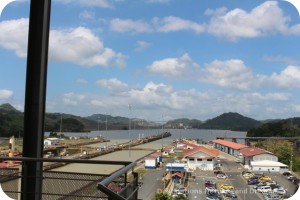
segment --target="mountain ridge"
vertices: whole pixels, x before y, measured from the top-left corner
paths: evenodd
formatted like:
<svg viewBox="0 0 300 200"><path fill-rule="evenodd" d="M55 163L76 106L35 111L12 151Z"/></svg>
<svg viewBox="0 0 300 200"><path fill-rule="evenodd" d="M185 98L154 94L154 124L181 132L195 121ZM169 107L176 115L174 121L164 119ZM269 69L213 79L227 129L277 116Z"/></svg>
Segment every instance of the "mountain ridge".
<svg viewBox="0 0 300 200"><path fill-rule="evenodd" d="M45 131L50 132L60 132L58 131L67 132L71 131L74 132L82 132L94 130L103 130L107 129L112 130L127 130L129 126L129 118L125 117L100 114L95 114L85 117L78 116L64 113L45 113ZM229 113L224 113L214 118L203 121L196 119L181 118L168 121L163 125L165 128L176 129L184 128L205 129L213 129L239 131L247 131L263 124L263 122L242 115L234 112L227 112ZM9 104L2 104L0 107L0 133L2 137L11 134L15 135L23 133L23 112L19 111ZM132 128L141 129L150 127L160 129L162 125L157 123L149 122L143 119L134 118L130 120ZM266 121L272 121L271 119Z"/></svg>

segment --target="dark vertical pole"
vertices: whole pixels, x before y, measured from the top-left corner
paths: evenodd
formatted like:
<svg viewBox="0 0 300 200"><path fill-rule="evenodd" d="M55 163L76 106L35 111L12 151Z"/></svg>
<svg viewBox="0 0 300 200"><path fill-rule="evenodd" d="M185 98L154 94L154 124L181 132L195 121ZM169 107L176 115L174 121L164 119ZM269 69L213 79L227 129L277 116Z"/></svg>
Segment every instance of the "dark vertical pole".
<svg viewBox="0 0 300 200"><path fill-rule="evenodd" d="M42 158L43 154L44 121L46 92L47 72L48 50L49 31L50 21L50 16L51 0L31 0L30 7L29 29L28 42L27 64L26 81L25 106L24 111L24 128L23 151L23 157ZM21 188L22 192L21 197L22 200L41 200L42 198L42 162L29 162L23 163L22 170L22 179Z"/></svg>

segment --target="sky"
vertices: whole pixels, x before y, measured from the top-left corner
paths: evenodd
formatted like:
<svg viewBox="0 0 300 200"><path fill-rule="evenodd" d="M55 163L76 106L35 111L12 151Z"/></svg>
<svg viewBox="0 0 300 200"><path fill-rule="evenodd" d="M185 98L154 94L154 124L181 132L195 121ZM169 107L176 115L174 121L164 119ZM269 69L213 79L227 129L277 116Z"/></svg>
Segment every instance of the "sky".
<svg viewBox="0 0 300 200"><path fill-rule="evenodd" d="M58 112L84 116L95 114L106 114L114 116L135 117L153 121L163 121L182 118L205 120L216 117L225 112L234 112L258 120L284 118L300 116L300 20L299 13L293 5L286 1L238 0L52 0L49 48L46 107L46 112ZM28 28L30 4L28 0L18 0L7 5L2 12L0 18L0 104L9 103L21 111L24 109Z"/></svg>

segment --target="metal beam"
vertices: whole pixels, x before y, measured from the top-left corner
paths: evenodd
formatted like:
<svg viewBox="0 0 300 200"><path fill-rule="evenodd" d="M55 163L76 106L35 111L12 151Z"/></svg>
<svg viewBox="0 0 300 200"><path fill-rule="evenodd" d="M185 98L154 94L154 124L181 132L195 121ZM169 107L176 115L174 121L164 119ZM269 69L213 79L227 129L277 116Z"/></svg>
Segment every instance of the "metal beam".
<svg viewBox="0 0 300 200"><path fill-rule="evenodd" d="M23 156L33 158L43 158L43 152L44 122L46 92L47 72L49 33L51 0L31 0L30 3L29 31L28 38L27 65L26 80L25 103L24 110L24 128L23 151ZM38 162L32 162L24 163L22 167L22 179L21 188L22 192L21 197L22 200L38 200L42 199L42 171L43 169L42 162L36 161Z"/></svg>

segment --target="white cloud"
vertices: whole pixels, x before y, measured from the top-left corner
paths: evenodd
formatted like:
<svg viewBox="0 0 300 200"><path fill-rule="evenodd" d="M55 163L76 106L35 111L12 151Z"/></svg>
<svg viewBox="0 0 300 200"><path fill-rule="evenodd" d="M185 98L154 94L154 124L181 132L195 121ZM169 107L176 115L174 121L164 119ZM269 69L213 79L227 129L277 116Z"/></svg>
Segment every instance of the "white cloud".
<svg viewBox="0 0 300 200"><path fill-rule="evenodd" d="M69 62L88 67L97 66L97 65L106 67L111 66L126 67L125 56L121 53L116 52L109 48L104 47L103 43L97 36L93 34L91 30L83 27L77 27L77 28L58 30L50 30L49 49L49 59L52 60L62 62ZM16 20L12 20L0 22L0 46L6 49L14 51L16 55L23 58L27 56L27 48L28 26L28 19L20 19Z"/></svg>
<svg viewBox="0 0 300 200"><path fill-rule="evenodd" d="M141 52L142 51L145 49L149 48L150 47L150 43L143 41L138 41L137 40L136 45L135 51Z"/></svg>
<svg viewBox="0 0 300 200"><path fill-rule="evenodd" d="M111 66L116 65L120 67L124 67L125 65L124 59L125 57L123 54L114 52L113 49L105 48L101 40L88 29L83 27L79 27L74 29L58 30L52 30L50 34L50 58L56 61L72 62L80 65L92 67L97 65L104 66Z"/></svg>
<svg viewBox="0 0 300 200"><path fill-rule="evenodd" d="M146 2L151 3L168 3L172 0L146 0Z"/></svg>
<svg viewBox="0 0 300 200"><path fill-rule="evenodd" d="M104 79L98 80L96 81L96 85L112 90L118 91L122 91L128 88L128 85L115 78L110 78L112 79Z"/></svg>
<svg viewBox="0 0 300 200"><path fill-rule="evenodd" d="M195 22L188 20L183 19L178 17L173 16L170 16L166 17L162 18L164 19L154 18L153 17L152 22L155 28L158 32L171 32L185 30L191 30L197 33L201 33L205 31L204 26Z"/></svg>
<svg viewBox="0 0 300 200"><path fill-rule="evenodd" d="M27 48L28 28L28 19L22 18L20 19L15 20L1 21L0 24L0 47L10 50L15 52L16 55L23 58L26 57L27 53Z"/></svg>
<svg viewBox="0 0 300 200"><path fill-rule="evenodd" d="M274 62L283 62L289 64L295 64L296 62L296 60L294 58L285 56L274 56L266 55L262 57L264 58L263 59L267 61Z"/></svg>
<svg viewBox="0 0 300 200"><path fill-rule="evenodd" d="M77 83L85 85L88 84L88 81L84 79L77 79L76 82Z"/></svg>
<svg viewBox="0 0 300 200"><path fill-rule="evenodd" d="M288 89L299 88L300 88L300 67L296 66L289 66L279 73L273 73L269 78L268 76L267 81L269 81L279 87Z"/></svg>
<svg viewBox="0 0 300 200"><path fill-rule="evenodd" d="M113 7L113 5L111 1L107 0L55 0L58 2L66 4L78 4L83 6L96 7L109 8Z"/></svg>
<svg viewBox="0 0 300 200"><path fill-rule="evenodd" d="M0 92L0 100L5 100L10 99L13 95L14 94L13 91L5 89L1 89Z"/></svg>
<svg viewBox="0 0 300 200"><path fill-rule="evenodd" d="M94 12L90 12L90 11L85 10L83 11L78 15L82 18L85 19L90 19L88 20L95 19L95 13Z"/></svg>
<svg viewBox="0 0 300 200"><path fill-rule="evenodd" d="M76 106L80 104L78 103L81 103L85 98L85 96L81 94L77 94L73 92L69 92L71 93L67 93L63 95L63 103L66 105Z"/></svg>
<svg viewBox="0 0 300 200"><path fill-rule="evenodd" d="M121 32L132 32L136 33L145 32L151 32L153 31L151 26L147 23L141 20L123 19L117 18L110 21L110 28L112 31Z"/></svg>
<svg viewBox="0 0 300 200"><path fill-rule="evenodd" d="M196 75L199 71L200 70L199 65L192 60L188 54L184 54L184 55L178 58L168 58L161 60L158 61L154 61L151 65L147 66L150 72L160 74L168 78L182 78L184 79L189 78L189 79Z"/></svg>
<svg viewBox="0 0 300 200"><path fill-rule="evenodd" d="M288 26L289 18L284 16L282 10L278 7L278 3L275 1L267 1L260 5L255 8L248 13L241 9L234 9L226 13L224 9L215 11L214 13L211 9L207 14L213 14L212 18L208 25L208 32L219 37L227 38L228 39L234 41L240 38L251 38L264 36L268 34L280 33L284 34L288 32Z"/></svg>
<svg viewBox="0 0 300 200"><path fill-rule="evenodd" d="M288 93L268 93L263 95L263 94L255 92L256 93L251 93L251 97L250 97L251 99L249 100L262 101L260 100L269 101L285 101L290 100L288 99L292 96Z"/></svg>
<svg viewBox="0 0 300 200"><path fill-rule="evenodd" d="M258 80L256 80L251 70L246 66L242 60L237 60L234 59L230 60L224 60L226 61L215 60L212 62L206 65L200 80L201 81L214 85L232 89L244 90L248 90L253 85L258 83Z"/></svg>

